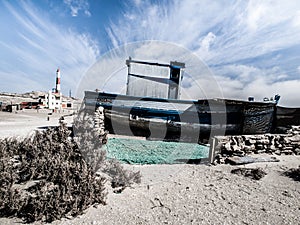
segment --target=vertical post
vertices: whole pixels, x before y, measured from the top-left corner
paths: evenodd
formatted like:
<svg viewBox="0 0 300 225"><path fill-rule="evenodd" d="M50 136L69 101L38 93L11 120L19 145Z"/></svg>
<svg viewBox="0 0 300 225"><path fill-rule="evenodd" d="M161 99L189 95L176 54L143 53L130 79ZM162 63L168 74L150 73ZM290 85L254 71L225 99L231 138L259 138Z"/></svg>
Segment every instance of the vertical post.
<svg viewBox="0 0 300 225"><path fill-rule="evenodd" d="M130 77L129 77L131 72L130 69L131 58L130 55L128 60L126 60L126 64L128 68L127 80L126 87L126 95L128 95L129 91L129 84L130 80L129 82Z"/></svg>
<svg viewBox="0 0 300 225"><path fill-rule="evenodd" d="M211 137L210 143L209 158L209 163L213 164L212 163L214 162L215 154L215 149L217 140L214 136L212 139Z"/></svg>
<svg viewBox="0 0 300 225"><path fill-rule="evenodd" d="M182 75L183 68L185 68L185 63L181 63L176 61L171 61L170 64L170 72L169 85L168 98L171 99L179 99L180 95L180 90Z"/></svg>
<svg viewBox="0 0 300 225"><path fill-rule="evenodd" d="M180 77L178 87L178 99L181 99L181 85L184 73L183 75L184 71L184 67L185 69L184 65L180 70Z"/></svg>

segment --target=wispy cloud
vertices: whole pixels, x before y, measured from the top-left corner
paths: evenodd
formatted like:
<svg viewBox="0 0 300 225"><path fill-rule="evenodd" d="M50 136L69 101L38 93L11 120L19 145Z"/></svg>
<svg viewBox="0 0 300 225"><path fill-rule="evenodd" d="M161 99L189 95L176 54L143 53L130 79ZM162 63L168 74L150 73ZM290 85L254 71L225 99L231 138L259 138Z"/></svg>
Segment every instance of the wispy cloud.
<svg viewBox="0 0 300 225"><path fill-rule="evenodd" d="M91 16L91 14L89 10L89 4L87 0L64 0L64 3L69 7L71 15L74 17L78 16L79 12L81 11L87 16Z"/></svg>
<svg viewBox="0 0 300 225"><path fill-rule="evenodd" d="M223 92L223 97L238 98L246 98L251 95L258 99L276 94L281 94L283 98L280 102L284 105L300 105L300 101L296 98L300 95L300 89L294 86L300 83L299 73L300 29L300 4L295 0L285 2L279 1L244 1L240 0L232 1L189 0L149 1L132 0L122 4L126 5L121 16L112 12L111 23L106 25L107 37L91 37L98 32L84 33L80 33L61 24L55 23L51 16L37 8L34 3L23 1L14 4L7 1L1 3L5 8L0 15L5 18L6 26L1 26L0 31L3 35L0 40L1 51L0 56L1 76L2 80L0 88L7 90L7 85L16 90L9 82L13 82L13 78L18 91L33 89L49 90L54 84L55 68L60 65L62 72L62 82L65 89L74 88L90 66L98 59L100 54L99 46L104 46L110 49L131 43L147 40L156 40L169 42L187 49L201 59L207 64ZM198 74L195 78L187 73L184 79L184 87L193 98L214 97L221 97L215 91L215 84L211 85L207 74ZM185 60L185 57L172 58L164 48L146 44L140 47L132 54L150 60L152 53L153 60L162 59L166 61L175 60ZM89 2L85 0L64 0L64 4L68 9L71 15L76 16L82 15L91 16ZM195 81L205 87L206 93L197 91L199 86L195 85ZM89 29L80 29L87 32Z"/></svg>
<svg viewBox="0 0 300 225"><path fill-rule="evenodd" d="M115 21L106 29L114 47L134 41L147 40L160 40L172 42L183 46L195 53L207 63L214 73L224 91L224 96L236 98L253 95L259 99L264 95L273 95L278 93L283 95L281 103L288 105L295 104L300 105L300 101L295 96L300 95L300 90L294 89L294 84L300 82L298 75L299 57L294 53L294 49L300 49L300 27L299 23L300 7L297 1L289 1L284 3L280 1L212 1L206 0L202 1L192 0L185 1L173 0L163 4L159 2L152 3L144 1L139 2L133 1L119 21ZM265 89L258 87L265 86Z"/></svg>
<svg viewBox="0 0 300 225"><path fill-rule="evenodd" d="M13 7L6 1L5 5L9 13L10 20L8 25L12 28L6 35L13 37L9 40L1 41L0 44L4 56L0 55L1 59L1 84L0 88L6 90L8 86L13 90L19 92L33 90L50 90L54 84L55 78L55 71L58 66L62 71L62 84L64 87L64 92L67 93L69 89L75 89L78 82L87 69L94 63L99 55L99 51L97 43L87 34L82 33L80 34L74 31L53 23L44 13L40 11L30 3L22 1L19 8ZM16 78L13 82L12 76Z"/></svg>

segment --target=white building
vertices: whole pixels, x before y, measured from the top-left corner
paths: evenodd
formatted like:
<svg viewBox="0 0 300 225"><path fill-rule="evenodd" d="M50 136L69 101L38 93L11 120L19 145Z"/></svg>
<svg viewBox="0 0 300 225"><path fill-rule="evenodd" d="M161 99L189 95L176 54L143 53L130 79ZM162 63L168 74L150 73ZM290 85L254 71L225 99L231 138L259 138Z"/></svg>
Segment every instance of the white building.
<svg viewBox="0 0 300 225"><path fill-rule="evenodd" d="M56 109L61 109L62 107L62 93L54 93L50 91L49 91L47 95L46 93L45 100L45 104L46 108L53 109L53 110Z"/></svg>

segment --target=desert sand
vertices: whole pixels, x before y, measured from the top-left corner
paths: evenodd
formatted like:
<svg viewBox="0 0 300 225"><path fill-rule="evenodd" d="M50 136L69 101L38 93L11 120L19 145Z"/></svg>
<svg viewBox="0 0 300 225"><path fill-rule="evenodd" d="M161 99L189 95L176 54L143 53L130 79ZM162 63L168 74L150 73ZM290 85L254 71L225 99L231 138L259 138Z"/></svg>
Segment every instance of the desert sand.
<svg viewBox="0 0 300 225"><path fill-rule="evenodd" d="M71 125L73 120L73 116L65 116L72 114L72 110L62 110L52 113L52 110L44 109L34 110L36 109L22 109L24 110L19 110L11 113L5 112L0 111L0 138L9 137L25 137L29 135L36 130L44 129L50 126L57 126L59 123L59 118L63 116L67 124Z"/></svg>
<svg viewBox="0 0 300 225"><path fill-rule="evenodd" d="M300 164L300 157L292 155L286 156L277 156L280 162L260 163L250 164L243 166L218 165L214 166L178 164L172 165L124 165L128 169L142 172L142 182L126 189L120 194L114 193L107 181L107 205L100 205L88 208L84 214L75 218L64 219L51 223L56 225L61 224L157 224L300 224L300 182L281 174L291 168L297 168ZM0 138L8 135L23 136L39 127L56 125L59 114L55 115L47 121L47 113L32 111L14 114L0 112ZM260 180L255 180L240 175L232 174L231 170L238 167L261 168L268 174ZM0 224L20 224L21 220L14 218L0 218ZM33 224L42 224L42 222L36 222Z"/></svg>

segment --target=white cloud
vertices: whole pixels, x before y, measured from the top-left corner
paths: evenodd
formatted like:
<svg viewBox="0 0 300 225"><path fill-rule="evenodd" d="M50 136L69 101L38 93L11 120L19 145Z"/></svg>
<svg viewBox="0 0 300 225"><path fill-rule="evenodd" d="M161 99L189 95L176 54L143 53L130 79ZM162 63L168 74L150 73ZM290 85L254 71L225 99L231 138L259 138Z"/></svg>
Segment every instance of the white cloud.
<svg viewBox="0 0 300 225"><path fill-rule="evenodd" d="M199 98L229 98L234 99L247 100L249 96L254 96L256 101L262 101L264 97L273 97L277 94L281 95L281 98L279 104L288 107L299 106L299 91L300 81L298 80L279 81L271 82L263 77L258 77L250 82L246 84L243 81L224 76L217 76L215 75L212 79L216 80L213 85L210 79L204 78L194 81L193 85L184 91L188 93L192 93L192 97L196 99Z"/></svg>
<svg viewBox="0 0 300 225"><path fill-rule="evenodd" d="M293 25L296 27L300 27L300 10L298 10L293 17Z"/></svg>
<svg viewBox="0 0 300 225"><path fill-rule="evenodd" d="M197 54L203 58L207 60L213 57L212 52L210 52L211 45L213 44L216 38L216 35L214 33L210 32L203 38L202 38L199 50L196 51Z"/></svg>
<svg viewBox="0 0 300 225"><path fill-rule="evenodd" d="M64 93L67 94L70 88L74 90L81 77L86 71L96 60L99 55L99 50L96 42L87 34L80 34L74 31L66 29L50 21L50 19L31 4L27 2L21 2L21 10L18 11L8 3L5 4L12 17L13 24L10 25L15 28L10 31L13 38L10 40L0 42L3 54L5 51L5 57L0 56L2 65L6 65L0 72L2 78L1 85L1 89L7 89L7 86L11 86L11 77L21 77L16 80L12 88L19 87L14 90L20 92L31 91L27 89L32 87L32 90L49 90L54 86L55 80L55 72L58 66L62 72L62 88ZM26 75L23 71L27 71Z"/></svg>
<svg viewBox="0 0 300 225"><path fill-rule="evenodd" d="M201 49L206 50L204 51L209 51L210 47L210 46L213 42L216 37L212 32L209 32L203 39L201 43Z"/></svg>
<svg viewBox="0 0 300 225"><path fill-rule="evenodd" d="M221 63L230 63L239 60L258 56L282 49L291 47L300 44L300 26L295 28L295 18L298 18L300 6L296 1L291 1L283 4L279 1L268 1L260 2L252 1L224 2L198 1L194 0L184 1L175 0L164 4L160 3L152 4L148 2L143 2L138 5L131 5L122 18L118 21L114 21L108 29L110 33L114 34L112 39L115 47L132 41L147 40L159 40L168 41L182 45L196 52L202 58L209 63L216 64Z"/></svg>
<svg viewBox="0 0 300 225"><path fill-rule="evenodd" d="M237 1L233 2L223 1L205 1L189 0L185 1L173 0L165 4L145 2L131 6L126 11L126 17L122 17L119 21L114 21L108 29L115 47L132 41L149 40L162 40L184 46L198 55L216 72L225 96L247 98L249 94L266 95L274 95L270 92L281 92L287 94L289 89L286 85L291 85L291 91L293 87L291 80L296 83L294 72L298 65L292 65L296 60L288 57L290 50L300 46L300 27L298 22L300 7L297 0L285 2L279 1ZM210 83L202 79L194 78L202 83ZM299 90L293 90L300 95ZM268 88L261 88L261 86L268 86ZM287 65L292 66L287 69ZM211 93L215 93L212 88Z"/></svg>
<svg viewBox="0 0 300 225"><path fill-rule="evenodd" d="M300 84L300 80L286 80L287 75L282 72L279 67L275 67L268 69L260 69L256 67L252 66L238 65L229 65L221 68L214 76L222 90L223 94L225 98L230 98L247 100L248 96L254 96L256 101L261 101L265 97L273 97L277 94L280 94L282 97L280 101L280 105L289 106L300 106L298 97L300 92L298 87L296 86ZM219 72L223 71L224 75Z"/></svg>
<svg viewBox="0 0 300 225"><path fill-rule="evenodd" d="M287 106L288 107L299 106L299 91L300 81L298 80L291 80L272 83L271 84L267 82L263 79L259 80L256 80L249 85L245 88L244 93L254 93L255 96L257 100L262 100L264 96L265 97L269 97L267 98L273 97L277 94L281 95L281 99L280 100L279 105Z"/></svg>
<svg viewBox="0 0 300 225"><path fill-rule="evenodd" d="M285 2L284 4L280 1L264 0L266 1L249 1L247 6L246 11L247 18L246 23L250 29L254 32L258 30L262 30L269 27L274 26L281 24L285 27L287 23L291 24L294 18L297 14L297 8L299 11L299 4L297 1L293 1Z"/></svg>
<svg viewBox="0 0 300 225"><path fill-rule="evenodd" d="M87 16L91 16L91 14L89 10L89 4L87 0L64 0L64 3L70 8L71 14L74 17L78 16L79 12L82 11Z"/></svg>
<svg viewBox="0 0 300 225"><path fill-rule="evenodd" d="M250 2L250 4L248 6L247 25L248 23L249 28L254 31L257 30L259 23L259 22L262 17L266 12L267 10L265 6L261 4L255 4L255 2Z"/></svg>
<svg viewBox="0 0 300 225"><path fill-rule="evenodd" d="M154 40L173 41L176 43L181 44L187 47L193 45L193 42L198 41L203 35L203 31L207 30L215 23L222 21L222 16L220 16L220 12L225 11L221 2L217 3L213 3L210 1L179 1L175 0L170 2L157 2L153 5L148 1L141 1L138 6L134 4L130 6L122 18L112 23L110 27L117 36L118 45L130 42L134 40ZM209 33L205 31L205 35ZM218 17L216 15L218 11Z"/></svg>
<svg viewBox="0 0 300 225"><path fill-rule="evenodd" d="M185 68L183 80L182 97L184 99L194 99L208 97L212 98L216 96L222 97L221 89L218 85L217 81L207 66L192 52L180 46L171 43L160 41L147 41L141 42L132 43L122 46L111 51L100 58L98 62L93 65L82 79L78 87L78 94L83 93L84 90L94 90L97 88L104 92L125 93L126 91L127 68L124 61L130 56L134 59L142 60L152 62L168 63L175 60L181 62L185 62ZM100 73L106 75L99 76Z"/></svg>
<svg viewBox="0 0 300 225"><path fill-rule="evenodd" d="M141 4L141 0L133 0L134 4L137 6L139 6Z"/></svg>
<svg viewBox="0 0 300 225"><path fill-rule="evenodd" d="M254 66L250 66L241 64L230 64L232 65L227 65L213 71L219 76L226 76L239 81L245 86L249 83L253 82L255 80L260 79L262 78L266 80L270 83L275 82L277 82L286 78L287 78L287 75L282 72L279 67L274 67L267 69L260 69Z"/></svg>
<svg viewBox="0 0 300 225"><path fill-rule="evenodd" d="M111 43L105 45L116 47L133 42L149 40L156 40L165 41L166 45L172 43L197 55L209 66L214 74L213 78L208 73L193 75L187 67L183 85L188 94L194 98L223 96L217 89L221 88L225 97L246 99L250 95L254 95L258 99L279 93L283 96L281 102L287 105L300 105L295 96L300 96L300 89L296 88L295 84L299 85L299 62L297 53L290 55L292 51L296 52L300 45L300 28L299 24L300 6L297 0L284 2L280 1L222 1L196 0L148 1L132 0L123 11L123 17L112 17L112 23L105 28ZM63 80L62 84L72 88L77 85L79 79L96 60L99 55L98 45L89 34L79 34L73 30L66 29L52 22L44 13L37 10L31 3L21 1L21 12L12 7L8 1L4 4L17 24L7 20L14 29L0 29L6 32L7 40L1 39L0 67L3 68L1 76L7 76L7 71L22 76L22 82L33 81L37 79L48 85L53 85L55 70L57 66L61 67ZM143 43L134 53L142 59L170 61L170 60L187 61L186 56L180 56L175 47L172 55L167 55L164 48ZM63 0L73 16L77 16L81 13L90 16L89 3L83 0ZM12 60L20 67L32 72L31 76L16 69L14 64L10 63ZM119 64L114 71L124 66L125 56L121 61L112 61ZM110 83L116 85L114 91L122 80L118 79ZM199 66L195 64L190 64L191 68ZM212 78L215 84L210 85Z"/></svg>

